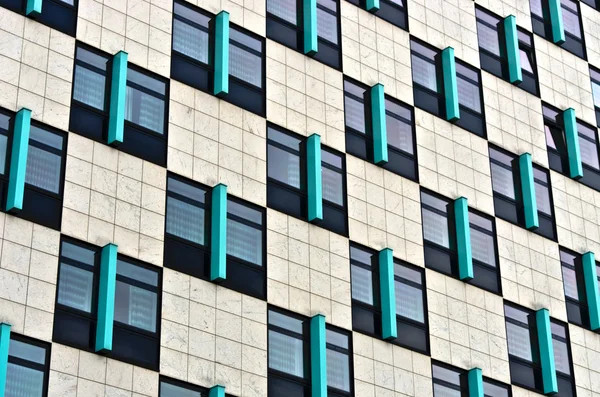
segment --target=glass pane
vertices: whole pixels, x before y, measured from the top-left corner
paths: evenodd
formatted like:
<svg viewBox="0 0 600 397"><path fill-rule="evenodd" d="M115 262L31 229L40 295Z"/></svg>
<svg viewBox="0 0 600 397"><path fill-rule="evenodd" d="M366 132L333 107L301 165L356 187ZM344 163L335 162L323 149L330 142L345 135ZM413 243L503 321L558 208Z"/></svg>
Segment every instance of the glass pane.
<svg viewBox="0 0 600 397"><path fill-rule="evenodd" d="M117 280L116 284L115 303L115 320L122 323L151 332L156 332L157 298L157 294L151 291L127 284Z"/></svg>
<svg viewBox="0 0 600 397"><path fill-rule="evenodd" d="M322 191L323 199L341 206L344 204L343 178L341 173L335 171L328 168L322 167Z"/></svg>
<svg viewBox="0 0 600 397"><path fill-rule="evenodd" d="M233 215L237 216L258 225L262 225L263 213L260 211L243 204L237 202L230 199L227 202L227 213Z"/></svg>
<svg viewBox="0 0 600 397"><path fill-rule="evenodd" d="M351 265L351 278L352 298L370 305L374 305L373 298L373 289L372 272L359 266Z"/></svg>
<svg viewBox="0 0 600 397"><path fill-rule="evenodd" d="M65 257L73 259L80 263L89 265L94 266L95 257L96 251L76 245L72 244L68 242L62 242L61 249L61 257Z"/></svg>
<svg viewBox="0 0 600 397"><path fill-rule="evenodd" d="M156 93L160 95L165 95L166 88L166 84L162 81L140 72L130 68L128 68L127 75L127 81L131 83L136 84L141 87L143 87Z"/></svg>
<svg viewBox="0 0 600 397"><path fill-rule="evenodd" d="M386 117L386 121L388 145L408 153L413 154L414 150L413 150L412 127L410 124L400 120L388 114Z"/></svg>
<svg viewBox="0 0 600 397"><path fill-rule="evenodd" d="M35 186L53 193L58 194L60 189L60 181L62 160L61 156L44 150L34 146L29 145L26 170L25 183Z"/></svg>
<svg viewBox="0 0 600 397"><path fill-rule="evenodd" d="M556 371L560 372L567 375L570 375L570 369L568 349L566 343L555 339L553 339L553 345Z"/></svg>
<svg viewBox="0 0 600 397"><path fill-rule="evenodd" d="M433 91L437 92L437 84L436 69L435 64L427 61L417 56L413 55L411 56L412 62L412 74L413 82L418 84Z"/></svg>
<svg viewBox="0 0 600 397"><path fill-rule="evenodd" d="M564 0L563 0L563 4L562 11L564 27L565 31L575 36L580 39L582 38L581 32L581 28L579 20L577 13L566 9L564 5ZM576 5L575 8L576 10Z"/></svg>
<svg viewBox="0 0 600 397"><path fill-rule="evenodd" d="M350 254L351 260L355 261L371 266L372 257L372 253L364 250L355 246L351 246L350 249Z"/></svg>
<svg viewBox="0 0 600 397"><path fill-rule="evenodd" d="M270 330L269 329L268 352L268 356L269 368L299 377L304 377L303 348L303 341L299 339Z"/></svg>
<svg viewBox="0 0 600 397"><path fill-rule="evenodd" d="M61 262L60 267L59 276L58 303L86 312L91 313L92 298L93 290L93 273Z"/></svg>
<svg viewBox="0 0 600 397"><path fill-rule="evenodd" d="M507 338L509 354L526 360L532 362L532 353L529 330L528 328L522 327L508 322L506 323L507 329Z"/></svg>
<svg viewBox="0 0 600 397"><path fill-rule="evenodd" d="M420 286L424 283L422 281L423 277L421 272L417 270L412 269L406 266L394 262L394 276L399 277L412 282Z"/></svg>
<svg viewBox="0 0 600 397"><path fill-rule="evenodd" d="M361 133L365 133L365 110L364 103L360 102L355 99L345 95L345 120L346 126L351 128Z"/></svg>
<svg viewBox="0 0 600 397"><path fill-rule="evenodd" d="M165 105L164 100L148 94L130 86L127 86L126 97L126 104L125 119L129 121L158 133L162 135L164 127Z"/></svg>
<svg viewBox="0 0 600 397"><path fill-rule="evenodd" d="M477 24L477 30L479 42L479 46L484 49L499 57L501 56L500 49L498 34L497 30L491 28L483 23L479 22Z"/></svg>
<svg viewBox="0 0 600 397"><path fill-rule="evenodd" d="M227 254L258 265L262 265L262 231L253 227L241 223L231 219L227 219Z"/></svg>
<svg viewBox="0 0 600 397"><path fill-rule="evenodd" d="M206 191L203 189L181 181L174 178L168 178L168 191L178 194L198 202L201 203L205 203Z"/></svg>
<svg viewBox="0 0 600 397"><path fill-rule="evenodd" d="M167 197L166 228L166 232L170 234L204 246L205 213L204 209L176 199L172 197Z"/></svg>
<svg viewBox="0 0 600 397"><path fill-rule="evenodd" d="M202 394L200 392L191 390L165 382L161 382L160 387L160 397L202 397Z"/></svg>
<svg viewBox="0 0 600 397"><path fill-rule="evenodd" d="M268 12L292 24L297 25L297 0L267 0L267 12Z"/></svg>
<svg viewBox="0 0 600 397"><path fill-rule="evenodd" d="M582 162L587 165L596 169L600 169L598 157L598 149L595 143L588 140L580 137L579 140L580 146L580 150Z"/></svg>
<svg viewBox="0 0 600 397"><path fill-rule="evenodd" d="M464 106L478 113L481 113L480 91L478 86L472 83L465 80L459 76L457 76L457 80L458 94L459 104Z"/></svg>
<svg viewBox="0 0 600 397"><path fill-rule="evenodd" d="M542 212L548 215L552 215L552 209L550 204L550 200L548 188L544 186L537 182L535 182L536 201L538 209L538 211Z"/></svg>
<svg viewBox="0 0 600 397"><path fill-rule="evenodd" d="M286 329L293 332L303 335L303 321L274 311L269 311L268 318L269 325L271 325Z"/></svg>
<svg viewBox="0 0 600 397"><path fill-rule="evenodd" d="M543 19L542 0L530 0L530 7L531 13Z"/></svg>
<svg viewBox="0 0 600 397"><path fill-rule="evenodd" d="M331 330L332 329L326 329L326 343L329 344L345 349L348 349L348 337L346 334Z"/></svg>
<svg viewBox="0 0 600 397"><path fill-rule="evenodd" d="M300 189L301 187L301 179L300 160L299 156L288 152L268 144L268 177L272 178L291 186Z"/></svg>
<svg viewBox="0 0 600 397"><path fill-rule="evenodd" d="M69 5L74 5L74 0L59 0L57 1L65 3Z"/></svg>
<svg viewBox="0 0 600 397"><path fill-rule="evenodd" d="M515 195L513 175L512 171L496 164L492 163L491 168L493 188L494 192L496 192L508 197L508 198L515 199Z"/></svg>
<svg viewBox="0 0 600 397"><path fill-rule="evenodd" d="M396 311L397 314L402 316L419 322L424 324L424 318L423 295L422 290L398 281L395 281L395 289Z"/></svg>
<svg viewBox="0 0 600 397"><path fill-rule="evenodd" d="M471 237L472 255L473 259L474 259L492 266L496 266L495 252L494 241L493 236L482 232L471 227L470 230Z"/></svg>
<svg viewBox="0 0 600 397"><path fill-rule="evenodd" d="M300 139L272 128L268 128L268 139L274 141L299 153L302 140Z"/></svg>
<svg viewBox="0 0 600 397"><path fill-rule="evenodd" d="M449 248L449 244L448 221L446 217L423 208L423 229L424 239L447 248Z"/></svg>
<svg viewBox="0 0 600 397"><path fill-rule="evenodd" d="M174 18L173 25L173 50L180 52L180 53L195 59L203 63L208 64L209 60L209 36L208 32L179 20Z"/></svg>
<svg viewBox="0 0 600 397"><path fill-rule="evenodd" d="M11 338L9 346L9 356L18 358L43 365L46 361L46 349L42 347L28 343L19 341Z"/></svg>
<svg viewBox="0 0 600 397"><path fill-rule="evenodd" d="M348 355L343 353L327 349L326 361L327 363L327 385L336 389L350 392L349 360Z"/></svg>
<svg viewBox="0 0 600 397"><path fill-rule="evenodd" d="M105 94L106 80L105 76L80 65L76 65L75 70L73 93L73 99L86 104L100 110L104 110L105 106Z"/></svg>
<svg viewBox="0 0 600 397"><path fill-rule="evenodd" d="M328 12L317 7L317 32L318 36L332 43L337 44L338 42L337 24L337 20L336 16Z"/></svg>
<svg viewBox="0 0 600 397"><path fill-rule="evenodd" d="M343 166L343 162L342 157L327 150L322 149L321 153L322 163L330 165L336 168L337 168L340 172Z"/></svg>
<svg viewBox="0 0 600 397"><path fill-rule="evenodd" d="M509 397L509 393L507 387L504 387L493 384L485 380L483 382L484 396L489 397Z"/></svg>
<svg viewBox="0 0 600 397"><path fill-rule="evenodd" d="M534 74L533 65L532 67L533 63L530 57L526 51L522 49L520 49L520 55L521 67L528 72Z"/></svg>
<svg viewBox="0 0 600 397"><path fill-rule="evenodd" d="M600 84L595 82L592 82L592 88L593 94L594 104L596 107L600 107Z"/></svg>
<svg viewBox="0 0 600 397"><path fill-rule="evenodd" d="M158 272L139 266L133 264L120 259L117 259L117 274L140 282L154 287L158 286Z"/></svg>
<svg viewBox="0 0 600 397"><path fill-rule="evenodd" d="M460 386L460 374L458 371L444 367L433 364L432 367L432 371L434 382L438 381L442 381L453 385Z"/></svg>
<svg viewBox="0 0 600 397"><path fill-rule="evenodd" d="M6 166L7 141L8 140L7 136L3 135L0 135L0 174L5 174Z"/></svg>
<svg viewBox="0 0 600 397"><path fill-rule="evenodd" d="M229 74L257 87L262 87L262 60L260 56L251 53L233 44L229 46L229 55L230 59L229 70Z"/></svg>
<svg viewBox="0 0 600 397"><path fill-rule="evenodd" d="M5 397L42 397L44 382L44 373L41 371L15 364L11 363L8 363L6 376Z"/></svg>
<svg viewBox="0 0 600 397"><path fill-rule="evenodd" d="M433 388L434 386L434 397L461 397L462 395L460 390L452 389L446 386L443 386L439 384L434 383Z"/></svg>

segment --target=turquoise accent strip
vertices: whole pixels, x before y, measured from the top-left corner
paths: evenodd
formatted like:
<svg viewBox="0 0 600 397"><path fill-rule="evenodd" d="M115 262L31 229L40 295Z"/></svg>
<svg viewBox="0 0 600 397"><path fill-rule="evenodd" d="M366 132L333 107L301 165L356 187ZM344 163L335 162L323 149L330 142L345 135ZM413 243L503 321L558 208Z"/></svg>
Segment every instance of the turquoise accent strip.
<svg viewBox="0 0 600 397"><path fill-rule="evenodd" d="M112 351L113 328L115 299L117 262L117 256L118 246L114 244L109 243L102 248L101 255L100 273L98 302L98 317L95 348L95 352Z"/></svg>
<svg viewBox="0 0 600 397"><path fill-rule="evenodd" d="M307 188L308 194L308 221L323 220L322 195L321 148L320 135L316 134L313 134L307 138L307 180L308 184Z"/></svg>
<svg viewBox="0 0 600 397"><path fill-rule="evenodd" d="M506 54L508 63L509 79L511 83L522 83L522 73L517 28L515 15L509 15L503 20L506 49Z"/></svg>
<svg viewBox="0 0 600 397"><path fill-rule="evenodd" d="M225 397L225 386L219 385L214 385L209 391L209 397Z"/></svg>
<svg viewBox="0 0 600 397"><path fill-rule="evenodd" d="M374 12L378 11L380 7L380 3L379 0L366 0L366 10L370 12Z"/></svg>
<svg viewBox="0 0 600 397"><path fill-rule="evenodd" d="M317 25L317 11L316 0L303 0L303 8L304 50L304 54L311 56L318 52Z"/></svg>
<svg viewBox="0 0 600 397"><path fill-rule="evenodd" d="M229 42L230 34L229 23L230 17L228 11L221 11L215 18L215 45L214 64L215 68L214 79L214 95L221 97L228 95L229 83Z"/></svg>
<svg viewBox="0 0 600 397"><path fill-rule="evenodd" d="M6 211L15 211L22 210L27 162L30 131L31 127L31 110L23 108L16 114L13 135L12 149L9 176L8 192L7 196Z"/></svg>
<svg viewBox="0 0 600 397"><path fill-rule="evenodd" d="M563 111L563 119L566 144L569 163L569 173L571 178L578 179L583 177L582 161L581 157L579 139L575 110L573 108L569 108Z"/></svg>
<svg viewBox="0 0 600 397"><path fill-rule="evenodd" d="M548 309L541 309L536 312L536 323L540 356L544 394L554 394L558 392L554 353L553 347L550 318Z"/></svg>
<svg viewBox="0 0 600 397"><path fill-rule="evenodd" d="M548 8L551 26L552 34L552 41L556 44L561 44L565 42L565 33L563 21L561 4L561 0L548 0Z"/></svg>
<svg viewBox="0 0 600 397"><path fill-rule="evenodd" d="M455 228L456 230L456 241L458 256L459 278L465 281L471 280L473 277L473 267L471 243L468 202L467 198L460 197L454 201Z"/></svg>
<svg viewBox="0 0 600 397"><path fill-rule="evenodd" d="M524 206L525 226L528 229L534 229L539 227L538 215L533 171L532 158L530 153L524 153L519 158L519 169L520 175L523 205Z"/></svg>
<svg viewBox="0 0 600 397"><path fill-rule="evenodd" d="M396 306L395 289L394 270L393 249L385 248L379 252L378 258L379 262L380 292L382 315L382 338L388 340L397 338Z"/></svg>
<svg viewBox="0 0 600 397"><path fill-rule="evenodd" d="M227 186L223 184L217 184L212 191L212 195L211 234L211 254L210 275L211 281L221 281L226 279L227 231Z"/></svg>
<svg viewBox="0 0 600 397"><path fill-rule="evenodd" d="M39 15L42 11L42 0L27 0L26 9L26 15L34 17ZM1 393L0 396L2 396Z"/></svg>
<svg viewBox="0 0 600 397"><path fill-rule="evenodd" d="M449 121L457 121L460 117L456 72L456 67L454 49L451 47L447 47L441 52L442 60L442 65L443 83L446 106L446 119Z"/></svg>
<svg viewBox="0 0 600 397"><path fill-rule="evenodd" d="M484 397L483 382L482 373L482 369L478 368L474 368L468 371L468 386L469 394L468 392L469 397Z"/></svg>
<svg viewBox="0 0 600 397"><path fill-rule="evenodd" d="M112 65L112 70L110 100L109 115L108 138L107 143L110 145L116 145L123 142L125 115L128 59L128 54L122 50L113 56Z"/></svg>
<svg viewBox="0 0 600 397"><path fill-rule="evenodd" d="M386 124L386 113L384 89L384 85L379 83L373 86L370 91L372 124L372 129L374 145L374 162L377 164L387 163L388 159L387 131Z"/></svg>
<svg viewBox="0 0 600 397"><path fill-rule="evenodd" d="M8 360L10 344L11 324L2 323L0 326L0 397L4 397L5 395L6 381L8 364Z"/></svg>
<svg viewBox="0 0 600 397"><path fill-rule="evenodd" d="M311 374L312 392L311 397L327 397L327 374L326 351L326 334L325 315L318 314L311 318L310 323L310 342L311 364Z"/></svg>
<svg viewBox="0 0 600 397"><path fill-rule="evenodd" d="M597 270L594 252L587 252L582 257L582 263L586 294L590 320L590 328L594 331L600 329L600 296L598 284Z"/></svg>

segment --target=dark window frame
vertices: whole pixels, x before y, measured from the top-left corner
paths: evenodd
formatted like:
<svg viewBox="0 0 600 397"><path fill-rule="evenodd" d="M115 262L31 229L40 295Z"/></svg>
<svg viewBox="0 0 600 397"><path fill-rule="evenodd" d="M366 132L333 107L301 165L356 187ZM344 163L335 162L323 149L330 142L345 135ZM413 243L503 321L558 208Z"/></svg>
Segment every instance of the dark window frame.
<svg viewBox="0 0 600 397"><path fill-rule="evenodd" d="M9 348L8 363L10 363L24 367L37 370L43 372L43 383L42 396L44 397L48 395L50 367L52 344L17 333L11 332L10 335L10 341L15 340L22 343L45 349L45 364L35 363L25 359L15 357L10 355L10 345Z"/></svg>
<svg viewBox="0 0 600 397"><path fill-rule="evenodd" d="M600 2L597 0L579 0L583 3L591 7L596 10L600 10Z"/></svg>
<svg viewBox="0 0 600 397"><path fill-rule="evenodd" d="M577 15L579 24L579 28L582 37L578 38L564 29L565 42L561 44L555 44L558 46L580 58L587 61L587 54L585 40L585 36L582 21L581 8L578 0L573 2L577 8ZM532 24L532 31L539 36L544 38L553 44L550 22L531 12ZM545 8L547 5L547 0L540 0L544 14L548 12ZM568 12L575 13L565 8L561 2L561 12ZM530 8L531 6L531 0L530 1Z"/></svg>
<svg viewBox="0 0 600 397"><path fill-rule="evenodd" d="M460 391L461 395L468 395L469 388L468 381L468 370L463 369L437 360L431 360L432 372L432 381L433 385L437 384L458 391ZM459 376L460 386L446 380L435 378L433 374L434 372L434 367L438 367L444 370L451 371ZM512 389L510 386L487 377L483 377L483 385L485 391L485 384L489 384L498 387L503 388L506 392L506 397L512 397ZM492 397L499 397L495 395ZM435 396L435 391L433 395Z"/></svg>
<svg viewBox="0 0 600 397"><path fill-rule="evenodd" d="M380 8L372 13L378 17L406 31L409 31L408 4L408 0L399 0L404 3L401 5L397 4L394 0L380 0ZM366 0L347 0L347 1L364 10L366 10Z"/></svg>
<svg viewBox="0 0 600 397"><path fill-rule="evenodd" d="M76 33L78 14L79 0L73 0L73 5L67 4L66 2L59 0L44 0L41 14L37 16L26 16L26 0L0 0L0 7L3 7L27 17L70 36L75 37ZM62 24L56 22L55 13L60 11L72 14L71 17L73 20L63 26ZM51 12L47 11L50 6Z"/></svg>
<svg viewBox="0 0 600 397"><path fill-rule="evenodd" d="M600 93L598 99L594 98L594 92L593 85L596 84L599 88L599 94L600 92L600 69L594 67L590 64L590 78L592 86L592 93L594 102L594 106L596 117L596 123L597 127L600 127ZM595 103L598 102L598 104Z"/></svg>

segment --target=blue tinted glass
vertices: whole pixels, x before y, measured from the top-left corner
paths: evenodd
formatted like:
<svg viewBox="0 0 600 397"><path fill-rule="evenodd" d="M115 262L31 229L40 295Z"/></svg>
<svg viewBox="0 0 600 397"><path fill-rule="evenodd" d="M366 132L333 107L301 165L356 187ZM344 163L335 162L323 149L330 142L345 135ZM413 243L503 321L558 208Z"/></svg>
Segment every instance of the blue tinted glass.
<svg viewBox="0 0 600 397"><path fill-rule="evenodd" d="M191 390L165 382L161 382L160 387L160 397L204 397L201 392Z"/></svg>
<svg viewBox="0 0 600 397"><path fill-rule="evenodd" d="M12 363L8 363L6 376L5 397L42 397L43 393L44 377L44 372Z"/></svg>
<svg viewBox="0 0 600 397"><path fill-rule="evenodd" d="M227 219L227 254L231 255L251 263L262 266L263 259L262 248L262 230L247 225L232 219Z"/></svg>

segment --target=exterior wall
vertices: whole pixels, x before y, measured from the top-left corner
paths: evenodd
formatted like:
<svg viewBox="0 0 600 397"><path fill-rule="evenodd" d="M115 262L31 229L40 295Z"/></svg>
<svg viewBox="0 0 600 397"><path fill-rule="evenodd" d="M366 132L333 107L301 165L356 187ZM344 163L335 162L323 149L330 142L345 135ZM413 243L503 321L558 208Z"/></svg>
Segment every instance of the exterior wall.
<svg viewBox="0 0 600 397"><path fill-rule="evenodd" d="M475 3L486 9L491 11L502 17L505 17L509 15L514 15L516 18L518 26L520 26L531 32L532 30L530 6L527 1L494 0L476 0Z"/></svg>

